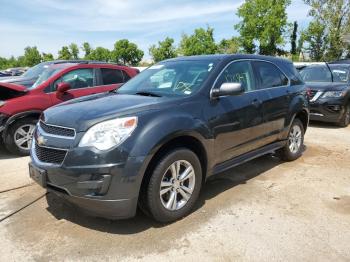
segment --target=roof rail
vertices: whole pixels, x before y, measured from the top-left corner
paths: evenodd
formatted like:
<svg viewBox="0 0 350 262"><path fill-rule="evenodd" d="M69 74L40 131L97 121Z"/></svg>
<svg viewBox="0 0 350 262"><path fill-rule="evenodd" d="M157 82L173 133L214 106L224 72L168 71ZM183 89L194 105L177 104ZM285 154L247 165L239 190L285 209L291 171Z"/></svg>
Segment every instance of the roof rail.
<svg viewBox="0 0 350 262"><path fill-rule="evenodd" d="M114 65L125 66L125 65L117 63L101 61L93 60L58 60L54 61L54 64L71 63L89 64L110 64Z"/></svg>

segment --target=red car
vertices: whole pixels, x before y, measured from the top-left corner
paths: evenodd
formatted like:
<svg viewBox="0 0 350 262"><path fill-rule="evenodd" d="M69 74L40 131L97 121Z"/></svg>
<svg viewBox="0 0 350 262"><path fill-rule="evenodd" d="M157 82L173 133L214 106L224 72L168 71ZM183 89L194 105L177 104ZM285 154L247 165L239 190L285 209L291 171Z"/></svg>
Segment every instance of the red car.
<svg viewBox="0 0 350 262"><path fill-rule="evenodd" d="M41 113L46 109L52 106L71 99L83 96L110 91L117 88L122 84L140 72L136 69L114 64L88 61L83 62L65 63L61 63L49 65L43 72L30 89L20 85L8 83L0 83L0 132L2 141L7 149L14 154L23 155L28 155L30 150L31 142L33 131Z"/></svg>

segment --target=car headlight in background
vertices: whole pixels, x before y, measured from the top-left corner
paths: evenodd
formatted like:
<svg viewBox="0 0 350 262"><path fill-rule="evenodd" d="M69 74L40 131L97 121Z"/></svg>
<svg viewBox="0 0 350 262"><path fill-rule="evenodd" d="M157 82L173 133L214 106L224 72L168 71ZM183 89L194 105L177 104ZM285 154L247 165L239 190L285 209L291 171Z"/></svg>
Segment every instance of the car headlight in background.
<svg viewBox="0 0 350 262"><path fill-rule="evenodd" d="M346 92L344 91L329 91L325 92L322 96L322 98L338 98L344 96L345 96Z"/></svg>
<svg viewBox="0 0 350 262"><path fill-rule="evenodd" d="M137 125L137 117L127 117L123 118L119 118L102 122L95 125L88 130L79 143L79 147L86 147L91 146L96 148L99 150L107 150L117 146L124 142L132 133L135 129Z"/></svg>

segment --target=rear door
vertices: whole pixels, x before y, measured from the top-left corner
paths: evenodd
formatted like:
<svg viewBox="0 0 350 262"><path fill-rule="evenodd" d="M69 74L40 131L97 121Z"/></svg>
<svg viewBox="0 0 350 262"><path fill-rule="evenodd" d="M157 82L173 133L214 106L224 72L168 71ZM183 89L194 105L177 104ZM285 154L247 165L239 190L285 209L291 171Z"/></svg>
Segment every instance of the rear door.
<svg viewBox="0 0 350 262"><path fill-rule="evenodd" d="M267 144L276 141L284 128L286 119L288 114L290 98L289 91L289 80L283 72L273 63L266 61L253 61L253 66L258 82L258 88L260 91L265 93L262 107L263 113L263 119L266 135L265 133L264 143Z"/></svg>
<svg viewBox="0 0 350 262"><path fill-rule="evenodd" d="M264 135L262 107L262 99L256 91L256 81L253 72L252 66L250 61L243 60L231 62L223 71L216 82L214 88L218 88L224 83L241 83L245 90L243 94L235 96L225 96L211 102L211 106L209 109L209 124L215 137L215 149L216 163L222 163L234 157L251 151L259 147L259 138Z"/></svg>
<svg viewBox="0 0 350 262"><path fill-rule="evenodd" d="M111 91L117 88L125 82L131 78L122 70L113 68L99 68L101 69L97 69L98 75L98 87L96 87L96 91L99 92Z"/></svg>

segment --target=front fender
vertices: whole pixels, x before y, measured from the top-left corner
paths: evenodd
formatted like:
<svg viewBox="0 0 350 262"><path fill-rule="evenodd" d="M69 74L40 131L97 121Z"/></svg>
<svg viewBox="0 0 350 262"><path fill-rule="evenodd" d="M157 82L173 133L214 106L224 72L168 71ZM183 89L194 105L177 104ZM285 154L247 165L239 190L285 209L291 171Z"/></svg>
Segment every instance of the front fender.
<svg viewBox="0 0 350 262"><path fill-rule="evenodd" d="M195 138L202 144L206 151L210 151L213 136L209 129L205 124L205 123L198 118L194 118L190 115L184 113L174 112L169 115L169 111L165 113L159 113L154 117L151 116L141 120L143 123L141 129L136 138L132 149L130 153L131 156L135 157L139 156L154 155L160 147L176 137L185 136L189 136Z"/></svg>

